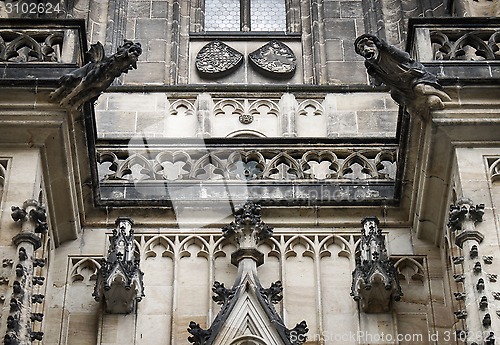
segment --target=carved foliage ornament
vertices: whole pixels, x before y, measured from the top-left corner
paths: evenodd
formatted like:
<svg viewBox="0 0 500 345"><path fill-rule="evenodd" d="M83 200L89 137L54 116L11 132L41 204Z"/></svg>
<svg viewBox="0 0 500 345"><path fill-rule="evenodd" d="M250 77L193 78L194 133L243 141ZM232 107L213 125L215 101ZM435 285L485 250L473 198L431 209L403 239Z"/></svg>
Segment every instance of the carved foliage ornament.
<svg viewBox="0 0 500 345"><path fill-rule="evenodd" d="M7 31L0 33L0 62L17 62L21 63L32 62L59 62L60 58L60 51L63 40L63 33L59 32L47 34L48 33L34 33L12 32Z"/></svg>
<svg viewBox="0 0 500 345"><path fill-rule="evenodd" d="M205 77L220 77L230 73L237 69L243 63L243 56L242 54L219 40L215 40L205 45L197 54L195 64L198 71Z"/></svg>

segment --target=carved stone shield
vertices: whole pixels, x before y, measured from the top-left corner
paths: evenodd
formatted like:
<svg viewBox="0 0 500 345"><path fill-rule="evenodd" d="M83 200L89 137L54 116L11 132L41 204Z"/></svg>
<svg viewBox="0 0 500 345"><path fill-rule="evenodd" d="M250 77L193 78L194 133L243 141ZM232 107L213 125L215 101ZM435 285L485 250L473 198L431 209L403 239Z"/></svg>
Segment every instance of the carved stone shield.
<svg viewBox="0 0 500 345"><path fill-rule="evenodd" d="M215 40L205 45L198 53L196 57L196 67L199 73L206 77L211 77L213 78L220 77L233 72L240 66L243 61L243 55L234 49L219 40Z"/></svg>
<svg viewBox="0 0 500 345"><path fill-rule="evenodd" d="M285 44L276 40L273 40L248 55L252 64L261 72L272 77L279 77L286 78L294 75L296 68L296 58L292 50Z"/></svg>

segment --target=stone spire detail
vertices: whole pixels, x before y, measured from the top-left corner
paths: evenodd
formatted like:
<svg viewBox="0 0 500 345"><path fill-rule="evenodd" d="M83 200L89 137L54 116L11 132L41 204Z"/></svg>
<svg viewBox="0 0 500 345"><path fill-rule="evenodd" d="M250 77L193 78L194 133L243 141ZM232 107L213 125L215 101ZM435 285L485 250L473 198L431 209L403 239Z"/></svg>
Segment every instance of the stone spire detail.
<svg viewBox="0 0 500 345"><path fill-rule="evenodd" d="M43 314L33 312L34 307L33 304L43 298L44 295L34 294L35 285L43 285L45 282L45 277L35 275L35 271L36 267L42 267L46 264L44 259L35 258L35 251L41 247L42 243L41 235L47 233L48 229L45 209L38 201L30 199L25 201L21 207L13 206L11 215L13 220L17 223L21 225L21 231L13 237L12 241L17 247L17 258L12 262L15 269L15 278L12 285L12 291L9 314L7 318L7 331L5 335L3 344L12 345L31 344L32 340L43 340L43 332L33 330L34 323L43 321Z"/></svg>
<svg viewBox="0 0 500 345"><path fill-rule="evenodd" d="M144 296L143 277L143 273L139 267L139 261L134 254L134 232L132 228L133 223L132 219L125 217L120 217L115 221L116 227L110 240L110 247L108 251L108 258L102 259L93 295L97 302L104 296L106 313L125 314L133 311L137 302L141 301Z"/></svg>
<svg viewBox="0 0 500 345"><path fill-rule="evenodd" d="M282 300L282 284L279 280L267 288L262 287L257 275L257 266L264 264L264 255L257 248L261 242L273 235L273 229L261 220L261 206L252 202L248 202L235 212L235 220L222 228L223 237L236 241L238 248L231 256L231 262L238 267L238 277L231 288L226 288L223 283L215 282L212 289L214 293L213 300L222 306L220 311L209 328L204 330L199 324L191 321L188 330L191 335L188 340L195 345L232 345L234 339L268 345L301 345L306 341L307 325L304 320L291 329L285 327L283 321L273 306ZM248 328L251 323L254 327Z"/></svg>
<svg viewBox="0 0 500 345"><path fill-rule="evenodd" d="M457 282L461 291L454 292L455 299L462 305L455 313L456 318L463 321L465 329L459 331L462 340L469 344L484 344L489 345L494 344L494 332L492 332L491 305L489 298L492 294L490 284L493 281L491 275L488 275L486 265L492 264L493 256L481 256L481 244L485 236L475 228L483 219L485 204L475 204L469 199L464 198L450 205L448 227L455 238L455 243L462 251L463 255L453 257L452 262L462 273L457 274Z"/></svg>
<svg viewBox="0 0 500 345"><path fill-rule="evenodd" d="M399 301L402 295L401 289L394 266L389 259L385 245L385 240L380 229L378 228L379 222L378 217L367 217L362 220L363 227L361 233L360 256L356 258L356 267L352 274L353 277L351 291L351 295L356 301L360 301L362 310L367 313L372 313L385 312L389 311L392 300Z"/></svg>

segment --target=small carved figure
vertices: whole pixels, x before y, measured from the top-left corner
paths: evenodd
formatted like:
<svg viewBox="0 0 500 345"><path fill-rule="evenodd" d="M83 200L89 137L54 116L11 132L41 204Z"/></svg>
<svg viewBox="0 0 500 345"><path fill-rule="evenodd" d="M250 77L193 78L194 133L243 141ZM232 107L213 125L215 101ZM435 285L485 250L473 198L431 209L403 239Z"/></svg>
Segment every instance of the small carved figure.
<svg viewBox="0 0 500 345"><path fill-rule="evenodd" d="M34 285L43 285L45 280L45 277L34 276L32 281Z"/></svg>
<svg viewBox="0 0 500 345"><path fill-rule="evenodd" d="M27 259L28 257L26 251L24 247L20 247L19 249L18 256L20 261L23 261Z"/></svg>
<svg viewBox="0 0 500 345"><path fill-rule="evenodd" d="M46 262L46 260L42 258L43 259L34 259L33 262L33 266L37 267L41 267L43 268L45 266Z"/></svg>
<svg viewBox="0 0 500 345"><path fill-rule="evenodd" d="M93 44L87 54L90 58L90 62L84 66L70 73L63 76L59 79L59 87L49 95L53 102L57 102L62 106L69 106L75 109L79 109L87 101L95 101L100 94L109 87L116 77L118 77L123 73L128 73L129 70L136 69L138 57L142 54L142 49L140 43L135 43L129 40L125 40L123 45L118 48L116 53L108 57L105 56L104 48L100 42Z"/></svg>
<svg viewBox="0 0 500 345"><path fill-rule="evenodd" d="M7 328L15 331L19 329L19 322L17 318L12 315L9 315L7 319Z"/></svg>
<svg viewBox="0 0 500 345"><path fill-rule="evenodd" d="M466 310L459 310L455 312L454 311L455 316L459 319L463 319L467 318L468 313L467 312Z"/></svg>
<svg viewBox="0 0 500 345"><path fill-rule="evenodd" d="M356 53L364 57L368 74L375 79L376 84L386 84L391 90L391 94L393 98L398 104L403 105L412 106L417 100L421 104L423 99L425 105L430 109L444 109L443 101L451 101L450 97L443 91L435 76L426 70L424 66L410 57L408 53L388 44L374 35L365 34L357 37L354 43Z"/></svg>
<svg viewBox="0 0 500 345"><path fill-rule="evenodd" d="M483 260L485 264L492 264L493 260L493 256L483 256Z"/></svg>
<svg viewBox="0 0 500 345"><path fill-rule="evenodd" d="M189 324L189 328L186 330L193 336L188 337L188 341L194 344L195 345L200 345L204 344L206 340L210 337L211 331L202 329L199 324L198 324L193 321L192 320Z"/></svg>
<svg viewBox="0 0 500 345"><path fill-rule="evenodd" d="M462 256L456 256L458 257L453 257L452 259L454 264L460 264L464 262L464 257Z"/></svg>
<svg viewBox="0 0 500 345"><path fill-rule="evenodd" d="M43 300L45 296L42 294L35 294L33 295L32 296L32 303L39 303L39 304L43 303Z"/></svg>
<svg viewBox="0 0 500 345"><path fill-rule="evenodd" d="M31 341L37 340L42 342L43 338L44 333L42 332L31 332L30 338L31 336Z"/></svg>
<svg viewBox="0 0 500 345"><path fill-rule="evenodd" d="M473 245L470 250L470 259L474 259L478 257L478 249L477 245Z"/></svg>
<svg viewBox="0 0 500 345"><path fill-rule="evenodd" d="M17 281L14 281L13 286L13 290L14 294L21 294L23 290L21 285L19 281L15 280Z"/></svg>
<svg viewBox="0 0 500 345"><path fill-rule="evenodd" d="M20 301L16 298L12 297L10 301L10 312L14 312L20 310L20 305L21 305Z"/></svg>
<svg viewBox="0 0 500 345"><path fill-rule="evenodd" d="M3 344L6 345L18 345L20 344L13 333L14 332L9 332L4 336L4 340Z"/></svg>
<svg viewBox="0 0 500 345"><path fill-rule="evenodd" d="M484 327L488 327L491 326L491 317L489 313L488 313L484 315L482 323Z"/></svg>
<svg viewBox="0 0 500 345"><path fill-rule="evenodd" d="M43 321L43 318L44 314L42 313L32 313L30 318L32 322L36 321L41 322Z"/></svg>
<svg viewBox="0 0 500 345"><path fill-rule="evenodd" d="M488 306L487 296L486 298L486 296L482 296L480 301L479 306L481 310L485 310Z"/></svg>
<svg viewBox="0 0 500 345"><path fill-rule="evenodd" d="M484 290L485 286L484 280L483 278L479 278L477 283L476 286L477 291L482 292Z"/></svg>
<svg viewBox="0 0 500 345"><path fill-rule="evenodd" d="M2 261L2 265L3 267L12 266L14 262L12 259L3 259Z"/></svg>
<svg viewBox="0 0 500 345"><path fill-rule="evenodd" d="M461 230L462 228L462 223L465 218L466 212L467 214L467 209L461 209L460 206L453 204L450 205L449 218L448 226L452 231Z"/></svg>
<svg viewBox="0 0 500 345"><path fill-rule="evenodd" d="M26 219L27 213L25 209L16 206L12 206L11 209L12 213L11 214L12 219L16 222Z"/></svg>
<svg viewBox="0 0 500 345"><path fill-rule="evenodd" d="M21 277L24 275L24 268L22 264L17 264L16 267L15 272L16 270L16 276L20 278Z"/></svg>
<svg viewBox="0 0 500 345"><path fill-rule="evenodd" d="M481 273L482 269L481 263L480 262L476 262L474 265L473 270L475 274L477 274Z"/></svg>
<svg viewBox="0 0 500 345"><path fill-rule="evenodd" d="M455 292L453 293L456 300L465 300L466 294L463 292Z"/></svg>
<svg viewBox="0 0 500 345"><path fill-rule="evenodd" d="M487 274L487 277L490 282L496 282L497 280L497 274Z"/></svg>
<svg viewBox="0 0 500 345"><path fill-rule="evenodd" d="M478 222L482 222L482 218L483 219L485 205L483 204L479 204L475 206L473 205L470 206L469 211L470 218L476 223Z"/></svg>

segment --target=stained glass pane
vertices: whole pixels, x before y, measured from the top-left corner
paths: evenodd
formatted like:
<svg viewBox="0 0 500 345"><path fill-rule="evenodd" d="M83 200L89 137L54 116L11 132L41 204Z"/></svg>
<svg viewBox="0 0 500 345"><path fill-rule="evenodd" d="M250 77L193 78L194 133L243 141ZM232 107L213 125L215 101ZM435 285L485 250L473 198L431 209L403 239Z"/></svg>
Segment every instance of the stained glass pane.
<svg viewBox="0 0 500 345"><path fill-rule="evenodd" d="M207 0L205 3L205 31L240 31L240 0Z"/></svg>
<svg viewBox="0 0 500 345"><path fill-rule="evenodd" d="M286 31L286 13L285 0L250 0L251 8L251 31Z"/></svg>

